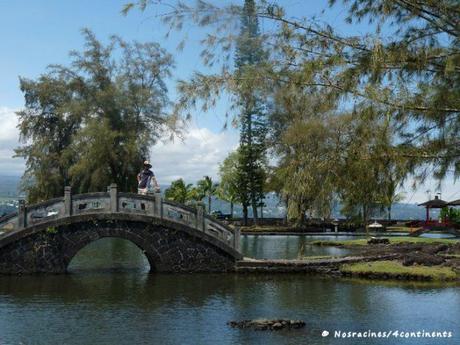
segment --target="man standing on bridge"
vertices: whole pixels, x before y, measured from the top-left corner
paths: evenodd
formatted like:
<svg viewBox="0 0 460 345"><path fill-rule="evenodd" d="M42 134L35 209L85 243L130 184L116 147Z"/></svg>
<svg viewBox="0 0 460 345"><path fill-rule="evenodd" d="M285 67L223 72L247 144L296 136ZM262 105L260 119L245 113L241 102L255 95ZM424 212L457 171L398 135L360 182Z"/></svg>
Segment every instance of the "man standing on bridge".
<svg viewBox="0 0 460 345"><path fill-rule="evenodd" d="M154 174L151 170L152 166L149 162L150 161L144 161L144 167L142 171L137 175L138 187L138 194L144 195L148 194L149 190L153 184L155 191L156 192L160 192L160 188Z"/></svg>

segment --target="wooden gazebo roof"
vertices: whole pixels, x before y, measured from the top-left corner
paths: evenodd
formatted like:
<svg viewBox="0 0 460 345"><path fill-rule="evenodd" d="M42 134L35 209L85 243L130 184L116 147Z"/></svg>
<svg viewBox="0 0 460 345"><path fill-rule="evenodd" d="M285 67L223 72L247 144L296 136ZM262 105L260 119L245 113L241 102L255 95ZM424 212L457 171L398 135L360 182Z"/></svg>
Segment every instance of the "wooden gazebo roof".
<svg viewBox="0 0 460 345"><path fill-rule="evenodd" d="M449 203L443 200L439 199L439 197L435 195L435 199L430 200L418 205L419 206L423 206L429 208L442 208L448 205L449 205Z"/></svg>
<svg viewBox="0 0 460 345"><path fill-rule="evenodd" d="M459 199L452 201L447 204L450 206L460 206L460 199Z"/></svg>

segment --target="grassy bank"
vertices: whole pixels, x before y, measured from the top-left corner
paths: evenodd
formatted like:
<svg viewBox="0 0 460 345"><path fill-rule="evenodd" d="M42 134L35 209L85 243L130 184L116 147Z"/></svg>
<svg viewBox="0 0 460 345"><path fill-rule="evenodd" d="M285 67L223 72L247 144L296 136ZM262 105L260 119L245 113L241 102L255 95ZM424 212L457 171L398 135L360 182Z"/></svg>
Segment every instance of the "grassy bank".
<svg viewBox="0 0 460 345"><path fill-rule="evenodd" d="M386 237L390 242L390 244L412 243L419 244L453 244L458 243L458 239L431 238L409 237ZM320 240L311 242L313 245L326 246L364 246L368 245L368 239L357 239L353 240Z"/></svg>
<svg viewBox="0 0 460 345"><path fill-rule="evenodd" d="M304 256L299 259L304 260L318 260L333 259L338 257L327 255L319 255L317 256Z"/></svg>
<svg viewBox="0 0 460 345"><path fill-rule="evenodd" d="M399 232L404 232L408 233L414 230L414 228L407 227L403 226L388 226L387 228L386 226L386 231L389 232L396 232L401 233Z"/></svg>
<svg viewBox="0 0 460 345"><path fill-rule="evenodd" d="M243 226L239 229L243 232L251 233L266 232L277 232L281 233L286 232L295 232L299 231L299 228L291 226Z"/></svg>
<svg viewBox="0 0 460 345"><path fill-rule="evenodd" d="M361 277L391 279L401 279L424 280L454 280L459 278L451 267L433 266L403 266L399 261L376 261L374 262L367 262L342 265L341 270L343 273Z"/></svg>

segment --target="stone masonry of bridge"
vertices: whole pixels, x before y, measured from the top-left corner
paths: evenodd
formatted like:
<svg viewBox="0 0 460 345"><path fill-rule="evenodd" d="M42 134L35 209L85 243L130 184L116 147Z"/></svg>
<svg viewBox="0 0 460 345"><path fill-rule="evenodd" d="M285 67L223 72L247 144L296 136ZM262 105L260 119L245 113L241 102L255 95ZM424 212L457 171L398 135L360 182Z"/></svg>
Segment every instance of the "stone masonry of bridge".
<svg viewBox="0 0 460 345"><path fill-rule="evenodd" d="M114 237L129 240L142 250L149 262L152 272L221 272L234 271L237 260L241 259L241 255L238 251L239 232L226 227L197 210L164 201L159 198L116 193L116 186L109 193L96 193L71 197L69 191L65 198L57 199L25 209L24 204L16 216L3 221L3 229L7 229L9 225L14 228L0 237L0 274L60 273L64 273L73 257L84 247L90 243L104 237Z"/></svg>
<svg viewBox="0 0 460 345"><path fill-rule="evenodd" d="M126 217L118 220L116 216L108 217L95 216L90 217L83 217L68 224L48 224L46 228L40 228L30 229L30 233L19 240L3 246L0 255L0 274L56 273L64 273L73 257L86 245L101 238L108 237L122 238L129 240L135 244L142 250L149 262L152 271L159 272L218 272L234 270L235 260L216 246L210 245L208 241L191 235L188 230L170 223L168 227L163 223L148 223L131 216L132 220L127 220Z"/></svg>

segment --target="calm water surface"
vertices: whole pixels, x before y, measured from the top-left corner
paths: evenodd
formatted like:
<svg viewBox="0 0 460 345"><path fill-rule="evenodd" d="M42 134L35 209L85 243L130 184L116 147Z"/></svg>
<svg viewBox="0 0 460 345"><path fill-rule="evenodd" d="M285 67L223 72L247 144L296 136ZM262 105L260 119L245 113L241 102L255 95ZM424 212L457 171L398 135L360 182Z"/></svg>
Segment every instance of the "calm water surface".
<svg viewBox="0 0 460 345"><path fill-rule="evenodd" d="M148 263L140 250L129 242L117 239L103 239L90 244L75 257L70 266L71 274L54 276L0 277L0 344L162 344L357 344L460 344L460 290L458 285L438 285L405 283L371 282L314 277L301 274L269 275L203 274L186 275L148 274ZM308 248L309 238L261 236L243 238L242 247L246 255L265 257L296 257L299 248ZM336 339L321 336L322 330L364 331L370 329L378 331L393 330L445 330L454 332L454 339L390 339L386 340ZM264 332L231 329L226 323L231 320L278 317L302 319L308 323L305 329L292 331ZM325 255L304 249L306 255Z"/></svg>
<svg viewBox="0 0 460 345"><path fill-rule="evenodd" d="M314 241L319 240L334 240L357 239L362 238L357 236L352 237L350 236L335 235L307 236L302 236L294 235L290 236L282 235L259 236L249 235L243 235L241 243L241 250L244 256L265 259L296 259L301 257L314 256L322 256L326 255L339 256L350 254L352 250L337 247L317 246L310 244Z"/></svg>
<svg viewBox="0 0 460 345"><path fill-rule="evenodd" d="M364 236L357 236L335 235L329 235L277 235L263 236L246 235L242 236L241 249L244 256L252 257L262 259L296 259L301 257L318 256L344 256L349 254L353 254L354 250L337 247L317 246L310 244L314 241L320 240L324 241L331 240L345 240L367 238ZM430 238L455 238L454 235L442 233L426 233L419 236ZM407 233L394 233L391 235L402 236L407 236Z"/></svg>

